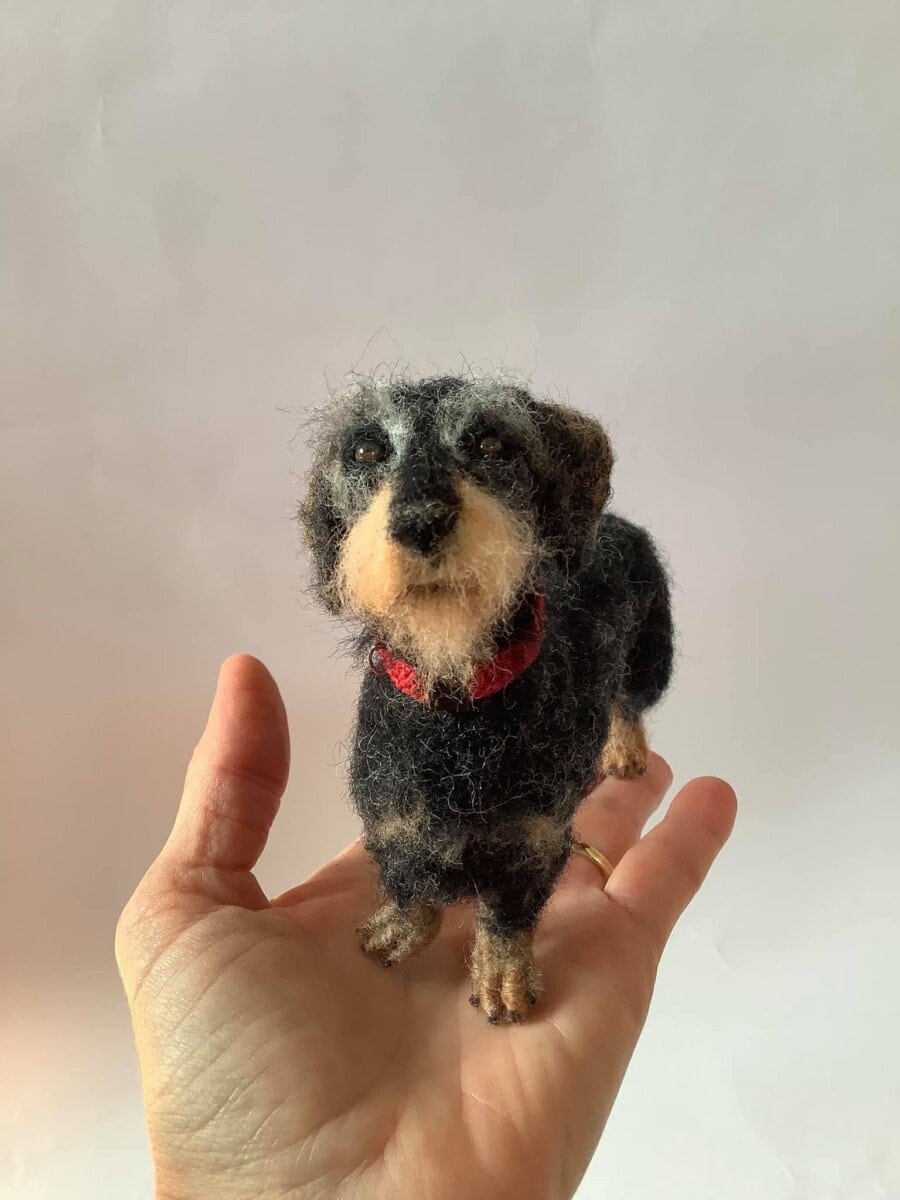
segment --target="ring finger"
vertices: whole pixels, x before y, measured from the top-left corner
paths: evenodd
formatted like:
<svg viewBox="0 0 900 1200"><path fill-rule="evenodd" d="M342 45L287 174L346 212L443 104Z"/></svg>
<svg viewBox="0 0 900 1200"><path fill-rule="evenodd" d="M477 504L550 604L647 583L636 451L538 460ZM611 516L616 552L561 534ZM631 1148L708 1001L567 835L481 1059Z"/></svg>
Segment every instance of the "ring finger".
<svg viewBox="0 0 900 1200"><path fill-rule="evenodd" d="M646 774L633 781L625 781L607 777L585 799L575 817L575 838L598 850L614 868L626 851L638 841L646 823L658 807L671 783L672 775L667 763L658 755L650 753ZM606 882L605 873L599 865L579 853L574 853L561 881L562 887L591 885L603 888Z"/></svg>

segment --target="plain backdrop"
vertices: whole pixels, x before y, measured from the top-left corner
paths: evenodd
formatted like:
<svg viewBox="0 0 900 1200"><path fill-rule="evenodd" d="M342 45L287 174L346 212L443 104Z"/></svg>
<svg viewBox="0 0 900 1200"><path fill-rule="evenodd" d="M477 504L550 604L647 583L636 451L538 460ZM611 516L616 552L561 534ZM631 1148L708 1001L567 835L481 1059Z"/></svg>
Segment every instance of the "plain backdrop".
<svg viewBox="0 0 900 1200"><path fill-rule="evenodd" d="M679 778L714 772L733 780L743 806L734 838L670 945L645 1035L580 1195L583 1200L873 1200L900 1194L897 937L898 413L900 294L900 7L891 0L478 1L214 0L169 5L146 0L0 1L0 486L3 496L3 781L4 1197L147 1198L151 1177L129 1027L114 970L111 936L118 911L170 826L186 759L202 727L220 659L236 649L260 654L283 686L295 745L295 770L260 877L273 892L296 882L356 834L341 775L355 682L337 651L336 629L307 602L293 514L306 461L301 416L352 369L407 362L413 370L517 368L546 390L605 418L617 449L615 508L650 526L671 562L681 642L676 685L653 722L653 740Z"/></svg>

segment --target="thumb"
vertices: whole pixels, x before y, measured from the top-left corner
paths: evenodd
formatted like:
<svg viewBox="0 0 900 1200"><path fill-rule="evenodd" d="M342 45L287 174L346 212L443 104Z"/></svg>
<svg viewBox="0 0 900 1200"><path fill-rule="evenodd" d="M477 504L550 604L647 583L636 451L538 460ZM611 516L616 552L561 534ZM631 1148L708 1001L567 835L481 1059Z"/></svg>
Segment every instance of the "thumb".
<svg viewBox="0 0 900 1200"><path fill-rule="evenodd" d="M235 655L223 662L207 725L192 757L174 827L160 857L167 867L178 873L200 869L247 872L253 869L264 847L287 781L289 766L289 734L283 701L275 681L262 663L248 655Z"/></svg>

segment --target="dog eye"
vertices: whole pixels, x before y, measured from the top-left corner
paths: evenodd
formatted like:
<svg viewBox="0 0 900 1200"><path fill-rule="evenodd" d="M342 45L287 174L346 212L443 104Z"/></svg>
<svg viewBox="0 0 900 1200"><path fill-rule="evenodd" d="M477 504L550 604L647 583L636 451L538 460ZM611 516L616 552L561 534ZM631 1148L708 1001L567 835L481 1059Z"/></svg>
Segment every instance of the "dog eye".
<svg viewBox="0 0 900 1200"><path fill-rule="evenodd" d="M386 448L381 442L368 438L363 438L355 443L353 449L353 459L355 463L362 465L371 465L382 461L386 456Z"/></svg>
<svg viewBox="0 0 900 1200"><path fill-rule="evenodd" d="M506 448L502 439L495 434L483 434L477 441L475 447L479 456L486 458L491 458L501 456Z"/></svg>

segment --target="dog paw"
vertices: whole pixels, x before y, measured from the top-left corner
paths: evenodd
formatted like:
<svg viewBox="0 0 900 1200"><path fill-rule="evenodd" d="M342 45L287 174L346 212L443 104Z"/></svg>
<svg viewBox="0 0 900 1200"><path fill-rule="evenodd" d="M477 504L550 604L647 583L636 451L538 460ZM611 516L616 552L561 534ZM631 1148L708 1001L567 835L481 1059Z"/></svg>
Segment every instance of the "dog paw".
<svg viewBox="0 0 900 1200"><path fill-rule="evenodd" d="M625 780L635 779L643 775L647 769L648 755L646 748L637 746L606 746L601 757L601 769L604 775Z"/></svg>
<svg viewBox="0 0 900 1200"><path fill-rule="evenodd" d="M403 909L388 900L356 931L361 950L387 967L404 961L416 955L432 941L439 930L441 917L440 910L425 903L416 904L407 909Z"/></svg>
<svg viewBox="0 0 900 1200"><path fill-rule="evenodd" d="M540 999L541 985L512 972L507 972L495 980L481 982L469 998L470 1004L482 1011L490 1024L496 1025L521 1023Z"/></svg>
<svg viewBox="0 0 900 1200"><path fill-rule="evenodd" d="M601 755L600 766L605 775L625 780L637 778L644 774L647 768L649 753L643 723L640 717L630 718L619 704L613 704L611 715L609 734Z"/></svg>
<svg viewBox="0 0 900 1200"><path fill-rule="evenodd" d="M492 1025L519 1023L525 1019L537 1002L542 990L541 977L533 959L530 933L517 935L509 939L502 939L479 928L476 932L476 941L472 960L470 1004L481 1010Z"/></svg>

